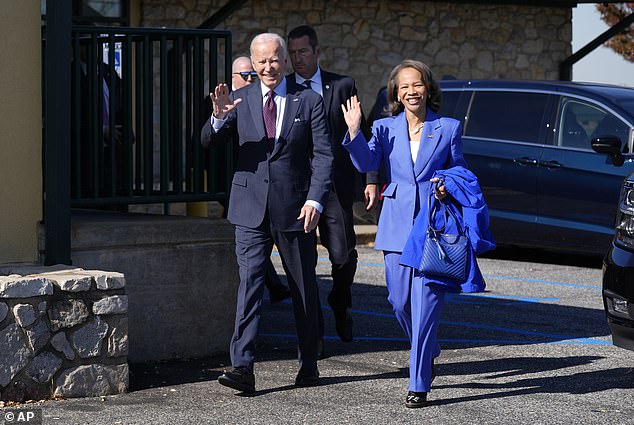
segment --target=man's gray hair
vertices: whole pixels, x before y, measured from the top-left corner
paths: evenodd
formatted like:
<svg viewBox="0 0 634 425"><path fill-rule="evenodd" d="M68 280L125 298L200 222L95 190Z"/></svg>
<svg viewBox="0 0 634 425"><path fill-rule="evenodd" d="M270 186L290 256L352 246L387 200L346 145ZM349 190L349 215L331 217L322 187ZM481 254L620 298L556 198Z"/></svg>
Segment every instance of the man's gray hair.
<svg viewBox="0 0 634 425"><path fill-rule="evenodd" d="M250 53L253 57L253 49L254 45L267 42L275 42L279 45L281 52L281 56L283 60L287 59L287 52L286 43L283 37L275 33L261 33L254 37L250 45Z"/></svg>

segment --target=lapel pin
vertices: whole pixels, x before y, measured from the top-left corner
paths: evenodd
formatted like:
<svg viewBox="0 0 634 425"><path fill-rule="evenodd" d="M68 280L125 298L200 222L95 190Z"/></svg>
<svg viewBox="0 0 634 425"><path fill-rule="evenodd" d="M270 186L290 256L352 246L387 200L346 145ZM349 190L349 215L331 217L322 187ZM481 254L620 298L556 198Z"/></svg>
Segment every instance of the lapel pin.
<svg viewBox="0 0 634 425"><path fill-rule="evenodd" d="M432 138L435 136L433 134L429 134L428 137L428 138Z"/></svg>
<svg viewBox="0 0 634 425"><path fill-rule="evenodd" d="M293 100L291 101L296 102L300 100L297 98L293 98Z"/></svg>
<svg viewBox="0 0 634 425"><path fill-rule="evenodd" d="M326 89L330 89L330 85L328 84L326 84L325 87Z"/></svg>

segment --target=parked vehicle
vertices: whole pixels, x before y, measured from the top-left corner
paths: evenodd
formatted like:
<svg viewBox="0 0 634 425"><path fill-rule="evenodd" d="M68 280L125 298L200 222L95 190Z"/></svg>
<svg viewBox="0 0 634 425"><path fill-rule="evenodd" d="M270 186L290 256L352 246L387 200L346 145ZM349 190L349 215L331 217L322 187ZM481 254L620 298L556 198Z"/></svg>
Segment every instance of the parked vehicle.
<svg viewBox="0 0 634 425"><path fill-rule="evenodd" d="M608 250L613 233L613 221L622 180L634 170L634 89L598 84L559 82L504 81L500 80L476 81L442 80L441 84L443 96L441 115L451 116L462 121L464 154L470 169L478 176L489 208L492 231L499 244L539 247L555 250L603 255Z"/></svg>
<svg viewBox="0 0 634 425"><path fill-rule="evenodd" d="M634 351L634 175L630 175L623 184L616 218L615 233L612 245L604 258L603 277L603 301L614 344Z"/></svg>

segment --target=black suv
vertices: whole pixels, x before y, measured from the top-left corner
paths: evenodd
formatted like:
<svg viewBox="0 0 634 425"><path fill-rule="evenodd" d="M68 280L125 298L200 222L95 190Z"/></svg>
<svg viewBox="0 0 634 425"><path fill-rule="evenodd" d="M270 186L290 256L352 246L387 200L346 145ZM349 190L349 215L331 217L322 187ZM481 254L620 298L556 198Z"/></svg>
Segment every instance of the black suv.
<svg viewBox="0 0 634 425"><path fill-rule="evenodd" d="M616 219L616 230L612 245L604 259L603 273L603 301L613 339L614 344L634 351L634 173L626 179L622 186L619 204Z"/></svg>

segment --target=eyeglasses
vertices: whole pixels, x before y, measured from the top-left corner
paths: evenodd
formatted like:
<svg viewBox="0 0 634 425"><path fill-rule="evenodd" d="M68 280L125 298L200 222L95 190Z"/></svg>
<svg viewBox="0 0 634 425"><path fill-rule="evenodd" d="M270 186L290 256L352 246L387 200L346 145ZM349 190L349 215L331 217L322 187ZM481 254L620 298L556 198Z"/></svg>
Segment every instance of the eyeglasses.
<svg viewBox="0 0 634 425"><path fill-rule="evenodd" d="M257 79L258 77L258 75L256 71L251 71L249 72L235 72L232 74L239 74L245 82L246 81L247 81L250 76L253 79Z"/></svg>

